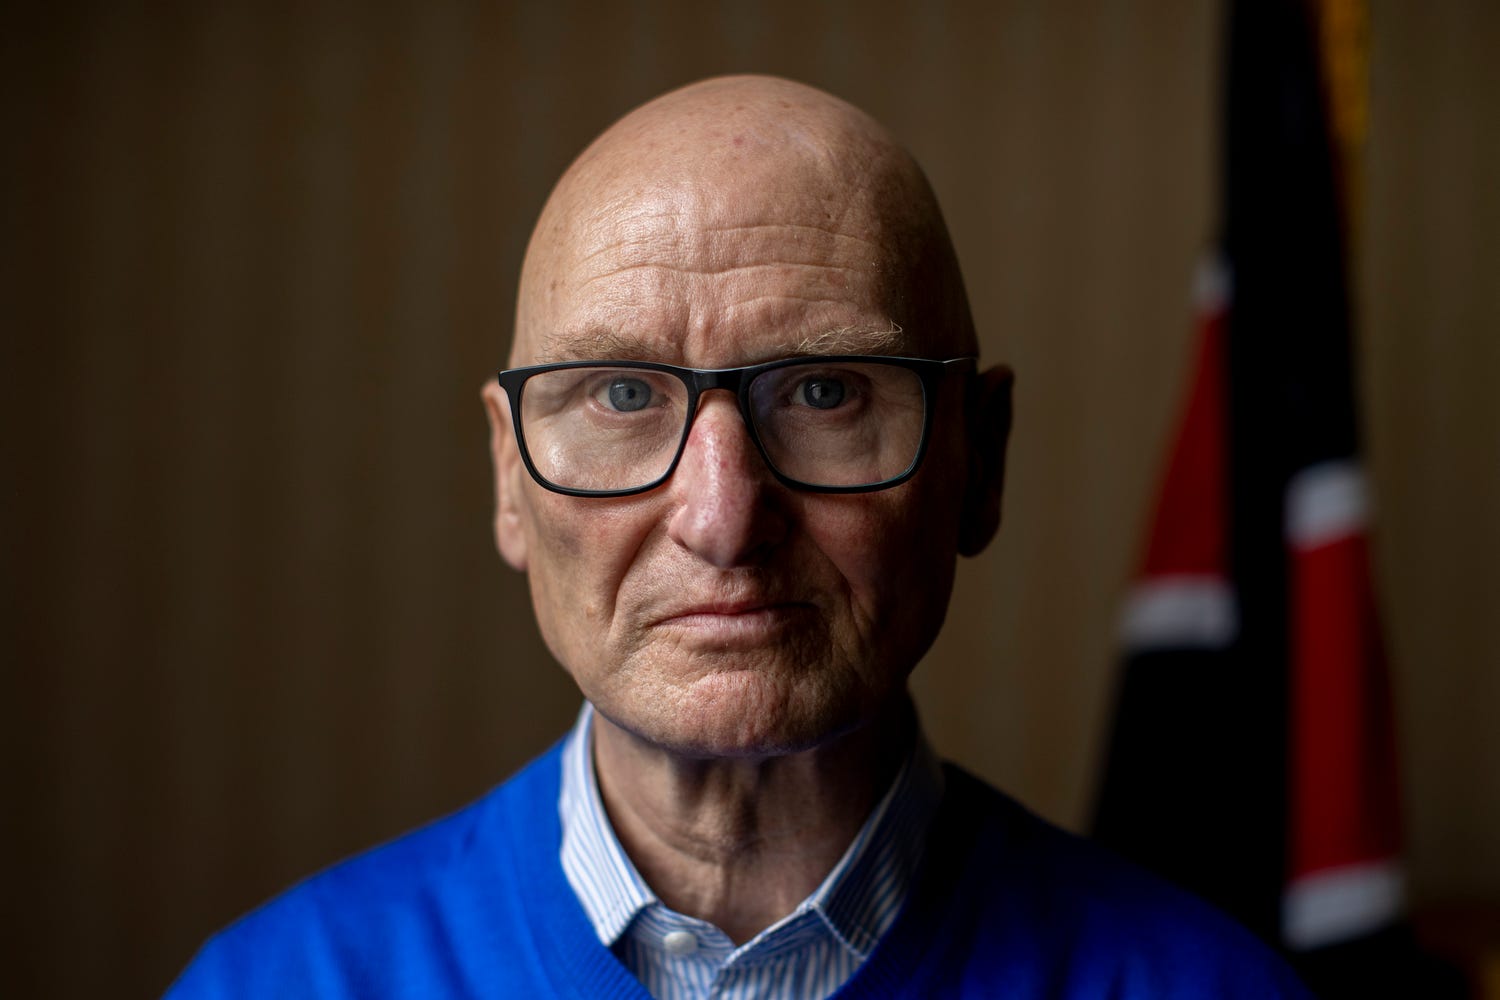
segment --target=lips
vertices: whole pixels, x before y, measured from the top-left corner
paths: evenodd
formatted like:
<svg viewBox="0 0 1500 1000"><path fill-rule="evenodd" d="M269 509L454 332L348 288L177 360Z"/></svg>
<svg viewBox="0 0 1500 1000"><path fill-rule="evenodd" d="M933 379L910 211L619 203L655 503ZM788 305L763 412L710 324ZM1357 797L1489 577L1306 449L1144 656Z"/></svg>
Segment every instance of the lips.
<svg viewBox="0 0 1500 1000"><path fill-rule="evenodd" d="M675 608L653 621L655 627L686 630L719 641L739 639L748 641L770 637L776 632L803 619L815 610L810 602L764 598L739 598L739 599L702 601Z"/></svg>
<svg viewBox="0 0 1500 1000"><path fill-rule="evenodd" d="M664 624L686 620L723 618L729 619L769 615L788 614L811 609L811 605L804 602L786 601L757 601L712 602L693 605L675 610L659 618L656 624Z"/></svg>
<svg viewBox="0 0 1500 1000"><path fill-rule="evenodd" d="M734 616L781 608L800 606L798 602L763 600L738 600L709 602L687 607L665 616L663 620L704 615Z"/></svg>

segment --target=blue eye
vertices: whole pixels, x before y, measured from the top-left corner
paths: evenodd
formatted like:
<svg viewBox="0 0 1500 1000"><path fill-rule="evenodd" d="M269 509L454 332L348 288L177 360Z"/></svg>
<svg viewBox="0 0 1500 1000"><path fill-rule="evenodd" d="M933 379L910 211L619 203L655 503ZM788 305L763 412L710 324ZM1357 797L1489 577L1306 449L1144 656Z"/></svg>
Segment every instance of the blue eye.
<svg viewBox="0 0 1500 1000"><path fill-rule="evenodd" d="M649 385L640 379L622 377L611 381L607 390L607 395L610 406L619 411L630 412L641 410L650 403L652 393Z"/></svg>
<svg viewBox="0 0 1500 1000"><path fill-rule="evenodd" d="M794 395L801 402L816 409L831 409L841 404L845 398L846 392L844 383L836 379L824 378L810 378L800 383Z"/></svg>

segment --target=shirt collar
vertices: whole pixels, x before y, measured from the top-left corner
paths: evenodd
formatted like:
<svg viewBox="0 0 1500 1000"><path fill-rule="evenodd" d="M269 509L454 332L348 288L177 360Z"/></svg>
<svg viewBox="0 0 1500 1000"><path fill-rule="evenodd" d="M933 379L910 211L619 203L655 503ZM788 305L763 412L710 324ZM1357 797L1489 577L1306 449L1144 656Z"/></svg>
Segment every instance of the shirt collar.
<svg viewBox="0 0 1500 1000"><path fill-rule="evenodd" d="M942 795L943 774L929 745L918 730L904 764L843 855L816 890L777 928L812 911L860 960L867 956L895 919L907 895L922 852L926 831ZM661 905L629 859L610 825L599 792L590 748L594 708L586 701L563 749L559 801L562 836L560 859L565 875L602 943L613 948L642 909Z"/></svg>
<svg viewBox="0 0 1500 1000"><path fill-rule="evenodd" d="M602 943L611 948L640 911L658 901L626 855L611 826L600 796L591 753L593 706L586 700L562 752L559 806L562 834L560 860L565 874Z"/></svg>

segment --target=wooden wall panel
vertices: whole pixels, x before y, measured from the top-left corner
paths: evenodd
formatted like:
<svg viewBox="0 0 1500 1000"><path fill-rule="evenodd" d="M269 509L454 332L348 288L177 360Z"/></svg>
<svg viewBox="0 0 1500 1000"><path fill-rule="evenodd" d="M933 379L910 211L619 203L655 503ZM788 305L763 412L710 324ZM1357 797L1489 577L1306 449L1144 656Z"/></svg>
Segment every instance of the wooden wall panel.
<svg viewBox="0 0 1500 1000"><path fill-rule="evenodd" d="M1493 106L1500 91L1500 70L1491 53L1500 36L1500 7L1476 3L1452 5L1383 5L1376 13L1372 68L1372 117L1361 250L1367 427L1379 510L1379 569L1393 650L1414 888L1424 898L1500 899L1500 685L1500 394L1500 132Z"/></svg>

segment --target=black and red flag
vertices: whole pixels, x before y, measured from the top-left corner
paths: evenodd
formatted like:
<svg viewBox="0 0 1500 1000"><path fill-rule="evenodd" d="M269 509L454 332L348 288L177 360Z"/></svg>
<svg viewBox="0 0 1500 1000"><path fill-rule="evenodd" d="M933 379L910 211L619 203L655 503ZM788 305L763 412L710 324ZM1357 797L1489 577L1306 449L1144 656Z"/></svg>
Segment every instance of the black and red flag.
<svg viewBox="0 0 1500 1000"><path fill-rule="evenodd" d="M1122 614L1123 677L1095 825L1096 839L1206 897L1314 970L1317 957L1400 933L1403 894L1391 702L1371 586L1368 485L1359 457L1345 245L1346 172L1330 122L1329 80L1320 57L1317 10L1300 0L1245 0L1228 5L1221 239L1198 277L1197 361L1141 568ZM1376 969L1362 961L1363 972L1317 971L1329 993Z"/></svg>

